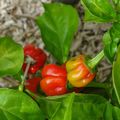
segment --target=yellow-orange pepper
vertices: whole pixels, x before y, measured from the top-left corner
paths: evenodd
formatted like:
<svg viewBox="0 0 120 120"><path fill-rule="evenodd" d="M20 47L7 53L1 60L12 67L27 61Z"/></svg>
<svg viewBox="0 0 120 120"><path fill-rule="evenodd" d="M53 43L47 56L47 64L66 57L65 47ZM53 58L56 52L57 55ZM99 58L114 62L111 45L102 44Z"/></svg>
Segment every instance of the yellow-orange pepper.
<svg viewBox="0 0 120 120"><path fill-rule="evenodd" d="M75 87L83 87L85 86L93 80L95 76L95 73L92 73L90 68L86 65L85 61L85 57L81 55L78 56L73 58L68 61L67 61L66 65L67 73L67 78L71 85Z"/></svg>

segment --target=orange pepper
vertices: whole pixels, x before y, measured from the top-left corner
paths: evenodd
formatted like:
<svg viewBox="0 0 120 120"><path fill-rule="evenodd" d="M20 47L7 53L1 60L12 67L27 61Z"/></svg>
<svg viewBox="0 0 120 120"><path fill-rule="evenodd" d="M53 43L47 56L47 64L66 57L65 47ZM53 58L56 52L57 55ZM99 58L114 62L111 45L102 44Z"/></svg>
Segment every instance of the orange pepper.
<svg viewBox="0 0 120 120"><path fill-rule="evenodd" d="M70 83L72 86L77 87L84 87L94 79L95 75L95 73L92 73L90 68L86 65L85 61L85 57L83 55L79 55L79 56L73 58L68 61L67 61L66 65L67 73L67 79Z"/></svg>

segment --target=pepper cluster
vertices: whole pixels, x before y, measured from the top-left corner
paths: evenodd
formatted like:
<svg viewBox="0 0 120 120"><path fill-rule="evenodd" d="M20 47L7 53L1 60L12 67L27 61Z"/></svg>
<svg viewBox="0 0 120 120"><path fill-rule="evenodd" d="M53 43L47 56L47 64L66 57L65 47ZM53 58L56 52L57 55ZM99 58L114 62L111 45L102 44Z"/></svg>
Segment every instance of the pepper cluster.
<svg viewBox="0 0 120 120"><path fill-rule="evenodd" d="M92 71L88 66L85 57L82 55L81 55L74 57L69 60L64 64L60 66L55 64L49 64L45 65L45 64L47 57L47 56L43 50L34 46L34 45L29 44L24 47L24 52L25 60L23 66L23 71L25 71L27 64L27 59L28 57L32 58L32 62L30 65L28 72L28 74L32 75L33 76L27 79L29 80L26 80L25 88L29 90L34 93L37 93L38 88L40 88L47 96L51 96L60 95L71 92L79 92L81 88L83 88L84 87L94 79L95 75ZM69 89L68 85L70 85L72 89ZM39 74L39 76L36 76L37 71ZM40 68L41 70L41 75L40 72Z"/></svg>
<svg viewBox="0 0 120 120"><path fill-rule="evenodd" d="M84 87L94 79L95 75L95 73L92 73L88 66L86 65L84 56L80 55L67 61L65 65L61 66L58 66L54 64L49 64L45 66L44 67L42 71L42 80L40 82L40 86L42 90L46 95L50 96L64 94L70 92L72 91L68 89L67 88L67 84L71 84L74 92L78 92L81 90L77 88L82 88Z"/></svg>
<svg viewBox="0 0 120 120"><path fill-rule="evenodd" d="M27 79L25 83L25 88L29 90L34 93L37 93L37 91L39 87L39 85L41 78L40 76L36 76L36 74L44 65L46 61L47 57L46 53L40 48L39 48L32 44L29 44L25 46L24 49L24 62L22 68L22 69L24 73L27 67L29 57L30 59L31 57L31 62L30 66L28 70L28 74Z"/></svg>

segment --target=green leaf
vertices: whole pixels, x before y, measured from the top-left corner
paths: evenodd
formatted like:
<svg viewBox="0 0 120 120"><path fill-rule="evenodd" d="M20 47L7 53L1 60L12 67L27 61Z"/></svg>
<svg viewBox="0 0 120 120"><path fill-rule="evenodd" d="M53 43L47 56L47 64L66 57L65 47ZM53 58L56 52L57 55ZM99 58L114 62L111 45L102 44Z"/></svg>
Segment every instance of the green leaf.
<svg viewBox="0 0 120 120"><path fill-rule="evenodd" d="M116 53L117 45L117 44L112 43L112 38L111 40L110 32L109 31L105 33L103 37L104 49L104 53L105 55L111 63L113 62L115 53Z"/></svg>
<svg viewBox="0 0 120 120"><path fill-rule="evenodd" d="M113 66L112 73L113 77L112 75L113 79L113 84L116 95L119 103L120 105L120 47L119 45L118 52L117 59L114 63Z"/></svg>
<svg viewBox="0 0 120 120"><path fill-rule="evenodd" d="M113 117L114 119L112 120L119 120L120 118L120 109L117 107L113 107Z"/></svg>
<svg viewBox="0 0 120 120"><path fill-rule="evenodd" d="M114 88L111 90L111 103L116 106L120 106L118 102L116 94Z"/></svg>
<svg viewBox="0 0 120 120"><path fill-rule="evenodd" d="M44 118L43 114L40 109L36 102L30 97L24 93L14 90L10 89L2 89L1 87L0 92L0 119L3 120L44 120Z"/></svg>
<svg viewBox="0 0 120 120"><path fill-rule="evenodd" d="M109 22L114 21L114 20L116 17L116 12L112 6L109 0L82 0L82 3L85 9L85 20L87 21L102 22Z"/></svg>
<svg viewBox="0 0 120 120"><path fill-rule="evenodd" d="M80 94L70 93L72 94L67 94L62 96L46 97L40 97L37 99L39 104L43 109L43 111L46 115L49 120L84 120L116 120L113 118L117 118L119 115L120 110L119 108L115 109L107 100L102 97L97 95L87 94ZM56 116L58 117L55 117Z"/></svg>
<svg viewBox="0 0 120 120"><path fill-rule="evenodd" d="M113 22L112 28L110 30L111 35L112 39L116 38L120 39L120 23L119 22L115 22L114 24ZM119 41L114 41L117 42Z"/></svg>
<svg viewBox="0 0 120 120"><path fill-rule="evenodd" d="M45 44L47 50L57 59L59 63L62 63L66 61L67 59L71 44L75 33L78 29L79 19L78 13L77 13L76 9L71 6L58 3L50 4L44 4L45 12L42 16L38 16L36 20L37 25L40 27L42 38Z"/></svg>
<svg viewBox="0 0 120 120"><path fill-rule="evenodd" d="M53 115L50 119L53 120L71 120L72 116L71 117L72 111L72 105L74 98L75 95L74 94L70 94L69 96L65 98L62 102L63 103L59 105L59 108L61 109L57 109ZM62 112L65 111L67 112Z"/></svg>
<svg viewBox="0 0 120 120"><path fill-rule="evenodd" d="M120 24L118 23L114 23L112 27L109 31L104 34L103 38L104 48L104 52L106 56L112 64L113 60L114 62L114 58L117 51L120 40L120 30L119 32L120 28Z"/></svg>
<svg viewBox="0 0 120 120"><path fill-rule="evenodd" d="M13 75L19 72L22 66L24 58L23 50L22 46L13 41L11 38L7 37L1 37L0 40L0 76L9 75Z"/></svg>

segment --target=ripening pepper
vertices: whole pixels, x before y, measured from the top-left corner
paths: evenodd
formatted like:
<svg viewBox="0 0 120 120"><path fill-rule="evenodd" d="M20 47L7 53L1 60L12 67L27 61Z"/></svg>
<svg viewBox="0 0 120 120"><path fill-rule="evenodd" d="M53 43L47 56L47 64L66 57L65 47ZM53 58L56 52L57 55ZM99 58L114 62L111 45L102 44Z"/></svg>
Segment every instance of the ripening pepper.
<svg viewBox="0 0 120 120"><path fill-rule="evenodd" d="M72 86L77 87L84 87L94 79L95 75L87 65L85 61L86 61L84 56L83 55L79 55L79 56L73 58L68 61L67 61L66 65L67 73L67 79L70 83Z"/></svg>
<svg viewBox="0 0 120 120"><path fill-rule="evenodd" d="M27 65L27 61L26 63L27 59L26 61L27 57L31 57L33 59L33 63L31 64L29 69L28 72L28 73L32 73L33 74L37 72L40 68L44 66L45 62L46 62L47 56L43 50L39 48L34 46L35 45L29 44L24 47L24 52L25 60L22 68L24 72L25 70Z"/></svg>
<svg viewBox="0 0 120 120"><path fill-rule="evenodd" d="M91 59L89 59L82 55L77 56L73 58L66 62L67 75L67 79L72 86L73 84L73 87L84 87L94 79L96 72L95 74L95 69L99 62L103 59L104 55L104 51L103 50L93 58Z"/></svg>
<svg viewBox="0 0 120 120"><path fill-rule="evenodd" d="M40 86L43 92L48 96L52 96L59 95L67 93L66 85L67 83L67 79L66 81L67 74L66 69L60 66L58 66L54 64L49 64L45 66L42 71L42 78L43 78L40 82Z"/></svg>

